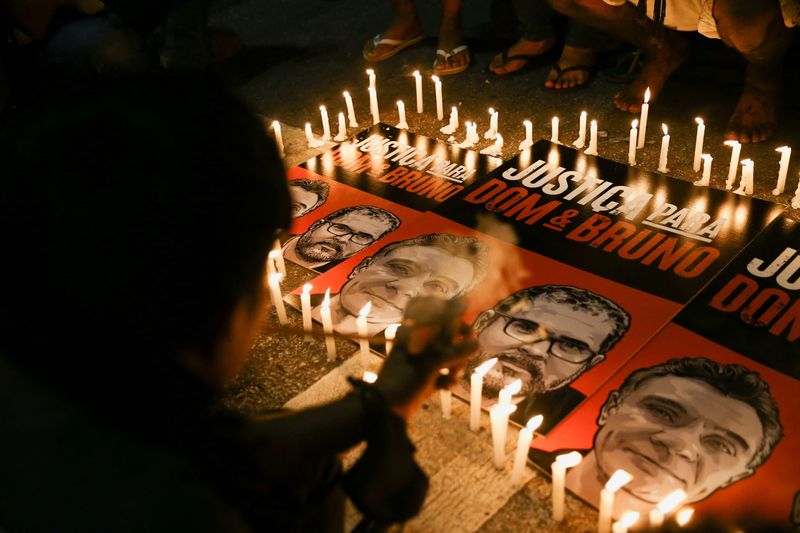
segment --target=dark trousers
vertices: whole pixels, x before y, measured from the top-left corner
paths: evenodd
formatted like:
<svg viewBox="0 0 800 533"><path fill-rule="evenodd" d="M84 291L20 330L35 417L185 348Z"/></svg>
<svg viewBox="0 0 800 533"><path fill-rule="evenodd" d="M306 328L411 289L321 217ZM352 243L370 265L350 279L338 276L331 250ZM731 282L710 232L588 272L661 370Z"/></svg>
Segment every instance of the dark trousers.
<svg viewBox="0 0 800 533"><path fill-rule="evenodd" d="M529 41L540 41L554 37L554 18L558 15L545 0L511 0L520 23L522 37ZM566 45L578 48L597 48L606 44L609 39L605 34L593 28L581 24L571 19L568 23L565 39Z"/></svg>

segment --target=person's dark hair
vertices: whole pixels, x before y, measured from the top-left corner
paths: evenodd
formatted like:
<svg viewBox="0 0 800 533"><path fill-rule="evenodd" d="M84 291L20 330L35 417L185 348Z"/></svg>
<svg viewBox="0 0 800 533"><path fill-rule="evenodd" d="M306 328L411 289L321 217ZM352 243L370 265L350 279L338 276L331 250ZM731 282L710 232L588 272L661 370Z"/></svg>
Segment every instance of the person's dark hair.
<svg viewBox="0 0 800 533"><path fill-rule="evenodd" d="M460 294L466 294L485 279L488 270L489 262L488 250L484 243L474 237L466 236L457 236L450 234L439 233L435 234L425 234L412 238L388 244L371 256L371 260L377 259L399 248L411 246L426 246L437 247L455 257L468 260L473 264L473 276L471 281Z"/></svg>
<svg viewBox="0 0 800 533"><path fill-rule="evenodd" d="M329 193L329 185L321 180L301 179L296 180L290 180L288 184L291 187L298 187L316 195L317 195L317 200L315 204L308 209L308 212L312 211L318 207L326 201Z"/></svg>
<svg viewBox="0 0 800 533"><path fill-rule="evenodd" d="M226 90L204 78L130 80L93 85L92 90L66 93L41 104L37 113L18 122L0 151L4 167L0 195L0 235L5 249L0 274L0 352L94 402L135 404L162 401L154 391L168 388L179 352L191 350L204 355L213 353L237 304L248 298L254 303L268 251L279 229L288 227L290 219L288 187L281 159L259 120Z"/></svg>
<svg viewBox="0 0 800 533"><path fill-rule="evenodd" d="M338 210L329 214L313 223L306 232L310 232L322 225L336 220L350 213L357 213L370 218L374 219L387 226L386 230L382 232L378 238L380 238L393 231L398 228L401 222L396 215L384 209L374 206L350 206Z"/></svg>
<svg viewBox="0 0 800 533"><path fill-rule="evenodd" d="M600 317L607 317L614 321L614 329L603 342L599 351L604 354L608 353L624 335L630 327L631 316L624 309L609 299L583 288L565 285L540 285L526 288L509 295L494 306L495 310L505 313L511 312L517 303L526 298L532 306L535 298L543 298L553 302L568 305L574 310L579 310ZM484 328L489 322L485 324L476 324L476 331Z"/></svg>
<svg viewBox="0 0 800 533"><path fill-rule="evenodd" d="M713 387L727 397L747 403L755 410L763 429L761 443L747 466L755 469L767 460L776 444L782 439L783 431L776 402L770 391L768 383L761 379L759 374L741 365L721 363L705 358L686 358L672 359L659 365L634 371L623 382L618 390L617 404L647 380L663 376L674 376L701 380Z"/></svg>

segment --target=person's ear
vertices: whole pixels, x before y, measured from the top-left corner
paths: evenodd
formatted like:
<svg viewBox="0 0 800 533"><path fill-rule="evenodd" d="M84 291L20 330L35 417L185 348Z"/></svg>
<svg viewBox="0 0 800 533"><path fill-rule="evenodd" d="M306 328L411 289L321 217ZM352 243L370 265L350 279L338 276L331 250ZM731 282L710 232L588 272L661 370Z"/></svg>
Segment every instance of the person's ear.
<svg viewBox="0 0 800 533"><path fill-rule="evenodd" d="M366 258L353 269L348 276L348 279L352 279L358 275L370 266L372 262L372 256Z"/></svg>
<svg viewBox="0 0 800 533"><path fill-rule="evenodd" d="M476 334L480 333L484 329L488 326L495 317L496 313L493 309L489 309L482 312L475 320L472 327Z"/></svg>
<svg viewBox="0 0 800 533"><path fill-rule="evenodd" d="M620 400L620 396L618 391L612 391L609 395L606 401L600 411L597 421L598 426L604 426L609 416L614 413L617 409Z"/></svg>
<svg viewBox="0 0 800 533"><path fill-rule="evenodd" d="M586 364L584 372L589 370L602 362L606 359L604 354L597 354L590 359Z"/></svg>

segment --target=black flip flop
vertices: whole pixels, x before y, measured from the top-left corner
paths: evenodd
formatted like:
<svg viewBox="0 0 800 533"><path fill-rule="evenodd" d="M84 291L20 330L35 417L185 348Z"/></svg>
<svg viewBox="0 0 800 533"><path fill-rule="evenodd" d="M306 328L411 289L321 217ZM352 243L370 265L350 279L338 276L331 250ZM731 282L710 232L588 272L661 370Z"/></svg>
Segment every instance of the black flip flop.
<svg viewBox="0 0 800 533"><path fill-rule="evenodd" d="M544 89L554 91L572 91L586 87L589 83L596 72L597 68L596 65L576 65L564 68L561 68L556 62L550 67L557 72L557 77L554 81L554 83L560 79L563 74L575 71L584 71L588 72L588 76L586 82L570 88L560 88L543 86Z"/></svg>

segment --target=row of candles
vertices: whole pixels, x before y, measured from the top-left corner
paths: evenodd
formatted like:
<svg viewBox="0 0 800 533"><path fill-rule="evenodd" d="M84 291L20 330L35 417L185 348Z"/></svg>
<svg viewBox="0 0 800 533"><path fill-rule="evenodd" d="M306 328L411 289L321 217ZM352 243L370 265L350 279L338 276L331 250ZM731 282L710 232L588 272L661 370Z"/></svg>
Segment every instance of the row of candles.
<svg viewBox="0 0 800 533"><path fill-rule="evenodd" d="M521 381L517 379L499 391L498 401L489 409L492 439L493 462L496 468L504 470L506 461L506 442L510 416L516 409L512 398L521 391ZM633 476L622 470L617 470L601 490L598 520L598 533L624 533L639 520L639 513L631 511L622 514L619 520L612 525L614 493L631 480ZM551 466L552 484L552 515L555 521L562 521L564 517L565 483L567 470L579 464L583 456L576 451L557 456ZM268 255L267 276L272 299L280 325L288 325L288 319L279 284L286 272L280 245L277 241ZM543 422L542 414L530 418L519 432L511 470L511 482L515 487L520 485L535 432ZM493 358L478 366L470 376L469 427L472 432L479 432L481 428L481 412L484 376L497 364L497 358ZM362 368L367 369L370 356L370 351L367 321L371 307L370 301L360 310L357 322L359 349ZM330 309L330 289L328 288L320 308L327 353L330 362L337 358ZM660 526L665 516L675 510L685 498L683 491L678 490L654 507L649 516L650 527ZM301 297L302 322L306 340L311 341L312 323L310 297L313 286L307 282L302 288ZM439 392L443 418L450 419L452 412L452 395L450 390L443 389ZM391 351L399 324L391 324L385 331L385 348L387 356ZM676 521L683 526L690 519L693 509L685 508L676 514ZM369 383L378 378L373 372L365 370L362 378ZM448 369L441 369L442 374L448 373Z"/></svg>
<svg viewBox="0 0 800 533"><path fill-rule="evenodd" d="M340 142L347 138L347 127L353 128L358 127L353 99L347 90L343 93L347 114L347 124L344 113L338 113L338 133L332 138L330 121L326 107L320 105L320 115L323 131L321 138L314 137L310 122L305 124L307 143L310 148L322 147L329 140ZM723 143L732 149L725 187L732 191L741 163L742 169L740 184L734 193L753 195L754 160L744 158L740 163L741 143L732 139ZM631 125L628 154L628 164L635 167L637 151L645 146L650 104L650 89L646 88L639 119L634 120ZM703 152L705 129L705 122L698 116L693 162L693 171L702 173L700 179L693 183L699 186L709 186L713 156ZM482 150L481 153L498 157L502 155L503 139L498 130L499 113L490 107L490 126L484 135L484 139L495 140L494 144ZM776 196L784 193L792 148L783 146L776 149L780 155L777 184L771 193ZM370 110L373 125L380 122L376 75L373 69L368 69ZM668 156L670 137L666 124L662 124L663 133L657 171L668 173ZM437 120L444 120L443 90L441 79L435 75L430 77L434 85ZM462 148L472 148L480 139L477 133L477 123L465 121L465 139L457 145ZM586 155L598 155L598 131L596 119L589 122L589 144L585 151ZM416 97L416 111L420 114L424 112L422 76L417 70L413 73ZM579 149L583 149L586 143L587 114L584 110L580 115L578 137L572 144ZM458 109L452 106L448 122L440 131L449 135L455 133L459 126ZM533 128L530 120L524 120L525 139L519 145L520 152L533 145ZM397 104L399 119L397 128L408 129L404 102L398 99ZM282 158L284 153L280 123L274 120L272 126ZM556 115L551 122L551 142L559 143L559 119ZM800 181L791 201L792 208L800 208Z"/></svg>

